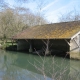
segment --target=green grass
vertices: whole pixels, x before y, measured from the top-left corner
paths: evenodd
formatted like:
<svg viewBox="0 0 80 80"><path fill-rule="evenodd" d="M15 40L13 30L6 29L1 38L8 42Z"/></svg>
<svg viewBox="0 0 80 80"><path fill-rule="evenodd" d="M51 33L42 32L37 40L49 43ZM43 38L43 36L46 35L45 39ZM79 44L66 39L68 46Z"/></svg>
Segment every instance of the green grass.
<svg viewBox="0 0 80 80"><path fill-rule="evenodd" d="M4 44L4 41L2 40L0 40L0 44L2 45L2 49L5 49L7 47L11 46L11 45L17 45L15 41L13 44L12 43L12 41L11 40L7 40Z"/></svg>

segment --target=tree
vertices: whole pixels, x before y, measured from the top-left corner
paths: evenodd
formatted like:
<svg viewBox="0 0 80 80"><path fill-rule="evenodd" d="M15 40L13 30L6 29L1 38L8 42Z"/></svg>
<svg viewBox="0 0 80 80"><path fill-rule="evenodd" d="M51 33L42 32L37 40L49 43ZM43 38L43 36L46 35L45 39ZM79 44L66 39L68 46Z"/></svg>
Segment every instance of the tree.
<svg viewBox="0 0 80 80"><path fill-rule="evenodd" d="M32 26L39 25L39 20L40 18L42 22L40 23L43 24L47 22L44 18L37 15L32 14L28 9L22 8L10 9L12 8L7 8L3 10L0 12L0 36L4 38L5 36L5 38L9 38L10 37L18 32L22 31L23 30L29 26Z"/></svg>
<svg viewBox="0 0 80 80"><path fill-rule="evenodd" d="M31 13L27 13L23 15L23 19L25 23L29 26L34 27L32 26L39 25L46 24L47 22L44 18L38 15L35 15Z"/></svg>
<svg viewBox="0 0 80 80"><path fill-rule="evenodd" d="M36 8L37 10L35 14L30 11L30 9L27 10L29 11L24 14L23 13L23 17L28 25L31 26L40 25L48 23L46 19L45 20L42 10L43 6L44 8L45 2L44 1L36 0L31 0L33 2L35 2L36 6L37 4ZM28 0L25 2L28 3L30 2L30 0ZM23 2L24 4L24 1Z"/></svg>
<svg viewBox="0 0 80 80"><path fill-rule="evenodd" d="M0 39L1 37L3 41L2 42L3 46L5 46L6 41L8 38L12 38L12 36L19 32L23 30L25 26L27 26L23 21L21 18L21 15L17 14L19 13L14 12L14 10L10 8L9 8L2 10L0 13Z"/></svg>
<svg viewBox="0 0 80 80"><path fill-rule="evenodd" d="M4 1L6 0L0 0L0 11L1 11L6 8L9 8L8 4Z"/></svg>
<svg viewBox="0 0 80 80"><path fill-rule="evenodd" d="M71 21L76 21L80 20L80 14L75 8L74 10L67 13L66 14L62 14L59 19L60 22L64 22Z"/></svg>
<svg viewBox="0 0 80 80"><path fill-rule="evenodd" d="M47 5L45 1L41 0L35 0L35 1L37 5L37 15L36 13L38 21L38 25L42 25L42 24L48 23L48 21L45 21L44 16L45 15L44 12L46 12L42 9ZM42 18L43 18L43 19L42 20ZM43 22L44 22L45 23L43 23Z"/></svg>
<svg viewBox="0 0 80 80"><path fill-rule="evenodd" d="M14 18L13 15L12 11L9 9L6 10L0 13L0 25L1 23L0 28L1 28L0 31L2 37L4 38L5 36L5 38L9 36L10 34L13 21Z"/></svg>
<svg viewBox="0 0 80 80"><path fill-rule="evenodd" d="M14 10L9 8L7 9L6 9L1 12L0 13L0 35L2 38L6 38L13 37L11 36L18 32L23 30L23 27L27 24L23 23L23 20L21 19L21 15L17 14L19 13L14 13Z"/></svg>

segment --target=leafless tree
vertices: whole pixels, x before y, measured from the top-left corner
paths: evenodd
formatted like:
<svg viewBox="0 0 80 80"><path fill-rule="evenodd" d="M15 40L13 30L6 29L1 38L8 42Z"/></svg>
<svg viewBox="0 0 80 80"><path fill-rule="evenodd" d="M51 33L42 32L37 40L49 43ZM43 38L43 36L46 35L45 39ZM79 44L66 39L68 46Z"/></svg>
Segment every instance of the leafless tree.
<svg viewBox="0 0 80 80"><path fill-rule="evenodd" d="M29 26L41 25L47 23L46 19L44 19L44 17L40 15L36 14L34 14L27 8L21 7L17 7L11 8L7 5L8 4L3 1L5 0L0 0L3 2L0 2L0 10L1 8L0 13L0 38L3 38L4 40L3 42L5 43L5 39L10 38L14 35L21 31L25 29ZM23 1L27 1L29 0L25 0ZM23 0L19 0L21 1Z"/></svg>
<svg viewBox="0 0 80 80"><path fill-rule="evenodd" d="M22 20L20 15L18 13L14 13L14 10L9 8L8 9L4 9L1 13L0 11L0 38L4 39L3 40L3 43L5 43L6 39L9 38L10 38L15 34L23 30L25 26L28 26L22 22L24 21Z"/></svg>
<svg viewBox="0 0 80 80"><path fill-rule="evenodd" d="M42 0L35 0L36 4L37 4L37 15L38 17L37 18L38 19L38 24L41 25L43 24L42 22L43 22L43 20L41 19L42 16L44 18L44 15L45 15L44 13L45 11L43 9L47 4L46 4L47 2ZM45 20L45 19L44 20ZM45 21L44 21L45 22ZM48 23L48 22L47 23Z"/></svg>
<svg viewBox="0 0 80 80"><path fill-rule="evenodd" d="M33 26L41 24L45 24L49 22L45 21L47 20L42 17L38 15L35 15L30 12L25 13L27 14L23 14L23 16L22 16L24 21L27 25L32 27ZM41 20L41 21L40 22L40 20Z"/></svg>
<svg viewBox="0 0 80 80"><path fill-rule="evenodd" d="M63 13L59 19L60 22L64 22L71 21L76 21L80 20L80 14L75 8L74 10L69 12L65 14L64 15Z"/></svg>

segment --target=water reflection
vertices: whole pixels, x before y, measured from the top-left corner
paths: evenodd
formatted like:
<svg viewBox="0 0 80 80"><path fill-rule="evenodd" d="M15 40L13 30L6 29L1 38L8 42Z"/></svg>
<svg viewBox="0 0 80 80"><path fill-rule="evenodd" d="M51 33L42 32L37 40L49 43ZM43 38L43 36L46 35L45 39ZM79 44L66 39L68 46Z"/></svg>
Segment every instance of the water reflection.
<svg viewBox="0 0 80 80"><path fill-rule="evenodd" d="M79 80L80 78L80 61L71 60L58 57L40 57L36 55L27 54L15 52L12 52L0 51L0 80L44 80L44 79L48 80L52 80L52 77L55 80L71 80L69 79L76 80L74 79Z"/></svg>
<svg viewBox="0 0 80 80"><path fill-rule="evenodd" d="M28 62L29 56L25 54L19 53L10 52L0 51L0 80L38 80L38 78L42 80L44 80L44 77L42 75L35 73L37 71L34 72L32 67L30 66ZM27 68L27 67L31 67L28 69L32 69L29 71ZM48 80L49 80L51 79L47 77Z"/></svg>
<svg viewBox="0 0 80 80"><path fill-rule="evenodd" d="M70 77L74 80L80 80L80 61L76 61L78 60L74 61L76 60L70 60Z"/></svg>

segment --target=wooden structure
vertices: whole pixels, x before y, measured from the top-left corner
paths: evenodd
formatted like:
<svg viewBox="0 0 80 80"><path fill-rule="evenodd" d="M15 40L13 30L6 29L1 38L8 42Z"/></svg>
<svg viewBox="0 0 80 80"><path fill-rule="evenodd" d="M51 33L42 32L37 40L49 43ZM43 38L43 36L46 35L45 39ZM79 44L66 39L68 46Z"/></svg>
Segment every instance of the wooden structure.
<svg viewBox="0 0 80 80"><path fill-rule="evenodd" d="M32 27L28 28L25 30L19 33L13 37L13 39L17 39L18 44L17 45L17 50L26 50L30 52L32 52L36 50L42 50L44 47L48 49L53 53L55 53L55 50L58 54L58 51L61 52L65 53L69 53L70 57L71 58L80 59L80 21L73 21L71 22L64 22L58 23L48 24ZM48 41L50 42L47 42Z"/></svg>

